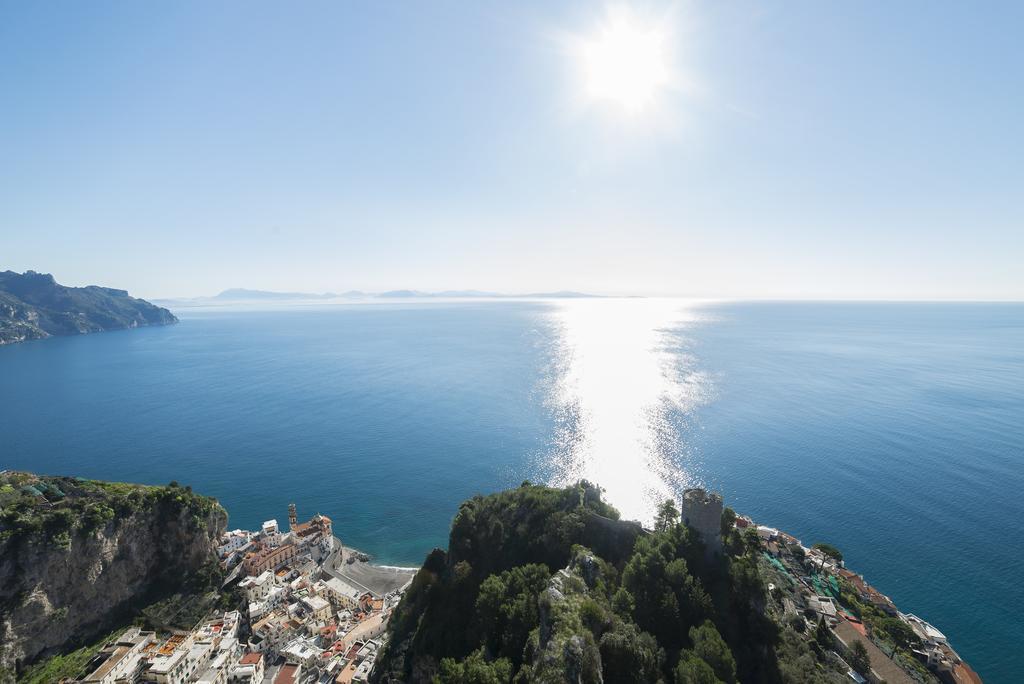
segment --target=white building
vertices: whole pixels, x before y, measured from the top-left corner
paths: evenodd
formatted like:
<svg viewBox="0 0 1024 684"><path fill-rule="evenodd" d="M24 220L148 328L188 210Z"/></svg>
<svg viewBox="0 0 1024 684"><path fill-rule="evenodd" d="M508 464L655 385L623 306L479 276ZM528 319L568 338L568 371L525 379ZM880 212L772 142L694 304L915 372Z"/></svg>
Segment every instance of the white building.
<svg viewBox="0 0 1024 684"><path fill-rule="evenodd" d="M301 664L304 668L309 668L317 665L322 651L312 640L304 639L295 639L286 644L288 645L279 652L290 662Z"/></svg>
<svg viewBox="0 0 1024 684"><path fill-rule="evenodd" d="M158 655L153 658L148 672L149 678L159 684L183 684L187 682L190 674L187 670L186 657L187 651L183 649L177 649L167 655Z"/></svg>
<svg viewBox="0 0 1024 684"><path fill-rule="evenodd" d="M827 596L815 596L808 599L808 606L814 610L830 624L835 624L837 620L837 608L832 598Z"/></svg>
<svg viewBox="0 0 1024 684"><path fill-rule="evenodd" d="M273 547L279 545L282 541L282 537L276 519L272 519L264 522L262 525L262 532L261 536L263 540L268 546Z"/></svg>
<svg viewBox="0 0 1024 684"><path fill-rule="evenodd" d="M233 652L227 651L220 651L212 660L207 667L196 680L196 684L227 684L230 668L237 661L237 657Z"/></svg>
<svg viewBox="0 0 1024 684"><path fill-rule="evenodd" d="M143 663L143 649L155 640L152 632L142 632L136 627L125 632L114 642L105 647L106 658L100 666L82 680L88 684L113 684L120 679L134 680Z"/></svg>
<svg viewBox="0 0 1024 684"><path fill-rule="evenodd" d="M926 644L939 645L948 644L947 637L934 626L913 614L907 614L899 613L899 617L905 622L910 625L914 631Z"/></svg>
<svg viewBox="0 0 1024 684"><path fill-rule="evenodd" d="M375 661L372 659L367 659L360 663L355 672L352 681L361 683L369 681L369 676Z"/></svg>
<svg viewBox="0 0 1024 684"><path fill-rule="evenodd" d="M223 557L239 549L248 544L251 538L251 533L238 529L228 532L226 532L222 535L218 549L219 556Z"/></svg>
<svg viewBox="0 0 1024 684"><path fill-rule="evenodd" d="M250 576L240 581L238 586L246 592L246 596L249 603L257 602L266 598L275 584L274 580L275 576L274 573L268 570L257 576Z"/></svg>
<svg viewBox="0 0 1024 684"><path fill-rule="evenodd" d="M318 596L308 596L301 599L302 603L312 616L312 619L318 622L325 622L331 618L331 604L326 600Z"/></svg>
<svg viewBox="0 0 1024 684"><path fill-rule="evenodd" d="M264 676L264 656L260 653L250 653L243 656L240 661L231 667L229 675L229 681L240 684L244 683L249 684L262 684Z"/></svg>
<svg viewBox="0 0 1024 684"><path fill-rule="evenodd" d="M353 610L358 608L360 597L365 593L336 577L332 577L321 583L328 599L334 604L346 609Z"/></svg>
<svg viewBox="0 0 1024 684"><path fill-rule="evenodd" d="M209 641L195 642L190 649L186 652L185 667L187 673L187 677L191 679L202 673L206 668L214 653L213 643Z"/></svg>

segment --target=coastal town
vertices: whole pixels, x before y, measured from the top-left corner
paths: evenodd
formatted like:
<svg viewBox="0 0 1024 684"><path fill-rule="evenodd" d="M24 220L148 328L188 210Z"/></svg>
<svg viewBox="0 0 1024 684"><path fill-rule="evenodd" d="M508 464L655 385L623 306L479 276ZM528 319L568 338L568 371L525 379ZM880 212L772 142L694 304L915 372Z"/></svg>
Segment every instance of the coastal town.
<svg viewBox="0 0 1024 684"><path fill-rule="evenodd" d="M319 514L302 523L292 503L286 530L274 519L264 522L258 531L233 530L222 534L217 551L228 589L234 586L240 608L206 616L192 630L158 634L132 626L105 645L92 661L84 678L65 681L89 684L343 684L367 682L387 638L388 620L414 577L415 569L372 565L363 553L343 546L329 517ZM718 494L688 488L682 496L681 520L699 534L709 558L723 552L730 527L757 550L769 600L764 610L802 633L853 682L877 684L981 684L981 679L957 653L940 630L915 614L901 612L892 600L844 565L841 552L827 544L804 545L798 538L725 508Z"/></svg>
<svg viewBox="0 0 1024 684"><path fill-rule="evenodd" d="M291 504L286 530L271 518L257 531L233 530L223 534L218 551L220 564L227 575L225 587L237 587L245 607L208 616L190 631L161 634L132 627L106 644L91 664L87 676L73 681L89 684L118 684L124 682L145 682L153 684L344 684L366 682L386 637L388 621L416 570L372 565L364 554L343 546L328 517L320 514L299 523L295 504Z"/></svg>
<svg viewBox="0 0 1024 684"><path fill-rule="evenodd" d="M724 528L732 527L755 542L761 553L761 572L768 579L769 611L772 605L781 605L781 613L773 616L779 622L785 621L815 641L816 646L833 658L850 680L859 684L927 684L937 680L947 684L981 684L981 679L954 650L943 633L917 615L900 612L892 600L866 582L863 577L845 567L841 552L827 544L804 545L799 539L778 529L758 524L751 518L725 509L720 495L700 488L684 490L682 501L682 520L699 534L709 554L714 555L722 550Z"/></svg>
<svg viewBox="0 0 1024 684"><path fill-rule="evenodd" d="M785 610L781 617L802 624L802 630L814 635L824 648L833 648L831 652L847 670L851 680L858 683L923 684L937 679L946 684L980 684L982 680L956 652L940 630L914 614L901 612L890 598L873 587L859 574L845 567L841 555L828 545L804 546L799 539L778 529L757 524L748 516L736 516L734 524L738 529L755 531L762 545L765 575L775 579L768 586L769 594L780 599ZM858 654L867 661L859 668L863 675L849 661L858 659Z"/></svg>

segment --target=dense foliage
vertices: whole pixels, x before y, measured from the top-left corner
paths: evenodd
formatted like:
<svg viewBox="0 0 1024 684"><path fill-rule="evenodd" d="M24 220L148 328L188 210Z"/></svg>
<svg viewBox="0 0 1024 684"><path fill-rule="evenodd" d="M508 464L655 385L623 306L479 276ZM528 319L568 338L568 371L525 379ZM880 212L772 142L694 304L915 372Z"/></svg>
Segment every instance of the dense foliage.
<svg viewBox="0 0 1024 684"><path fill-rule="evenodd" d="M839 549L828 543L820 542L815 544L811 547L819 551L824 555L838 562L843 562L843 555Z"/></svg>
<svg viewBox="0 0 1024 684"><path fill-rule="evenodd" d="M0 472L0 543L7 548L29 541L44 542L67 548L76 533L96 530L141 510L154 510L165 516L177 516L184 513L196 527L204 526L211 513L220 508L216 500L193 493L190 487L179 487L176 482L166 486L151 486L90 480L80 478L39 476L13 471Z"/></svg>
<svg viewBox="0 0 1024 684"><path fill-rule="evenodd" d="M238 598L220 592L223 574L214 553L214 543L226 523L226 513L214 499L200 496L174 482L164 487L103 482L78 478L41 476L4 470L0 474L0 584L0 646L0 658L7 668L30 665L35 681L54 681L88 661L88 645L103 633L134 620L151 628L170 629L189 628L219 602L234 605ZM113 547L115 563L102 558Z"/></svg>
<svg viewBox="0 0 1024 684"><path fill-rule="evenodd" d="M601 500L600 490L585 482L562 490L524 484L518 489L465 502L453 523L448 552L432 551L391 621L391 641L374 672L378 681L455 683L524 682L705 682L710 683L836 681L821 649L814 649L812 637L772 618L760 565L761 549L756 534L741 535L732 525L735 515L729 510L723 518L725 554L709 557L697 534L681 522L678 510L669 502L660 509L653 532L619 520L617 513Z"/></svg>

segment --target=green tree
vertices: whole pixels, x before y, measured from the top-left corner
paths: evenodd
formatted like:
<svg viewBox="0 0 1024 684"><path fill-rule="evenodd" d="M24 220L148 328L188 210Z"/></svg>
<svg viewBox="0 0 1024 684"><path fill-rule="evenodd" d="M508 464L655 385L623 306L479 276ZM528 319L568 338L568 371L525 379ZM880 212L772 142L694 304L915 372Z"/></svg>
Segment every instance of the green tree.
<svg viewBox="0 0 1024 684"><path fill-rule="evenodd" d="M722 514L721 525L721 535L724 537L728 536L733 530L737 516L734 510L729 507L725 507Z"/></svg>
<svg viewBox="0 0 1024 684"><path fill-rule="evenodd" d="M834 641L831 631L825 621L823 615L819 620L815 632L815 641L824 649L828 649L833 647Z"/></svg>
<svg viewBox="0 0 1024 684"><path fill-rule="evenodd" d="M742 544L742 551L748 555L753 555L758 553L762 548L762 543L756 529L752 527L745 528L741 536Z"/></svg>
<svg viewBox="0 0 1024 684"><path fill-rule="evenodd" d="M680 513L673 500L667 499L660 505L656 515L654 528L658 532L665 532L680 522Z"/></svg>
<svg viewBox="0 0 1024 684"><path fill-rule="evenodd" d="M639 631L634 624L617 620L612 629L602 636L599 646L602 664L603 681L642 684L658 680L663 655L655 639L648 633Z"/></svg>
<svg viewBox="0 0 1024 684"><path fill-rule="evenodd" d="M460 662L452 658L443 658L440 664L440 672L433 680L434 684L506 684L510 681L512 673L512 665L507 659L501 658L491 662L486 661L483 655L483 649L479 649Z"/></svg>
<svg viewBox="0 0 1024 684"><path fill-rule="evenodd" d="M633 612L635 609L635 602L633 597L627 589L623 588L619 588L612 597L612 607L615 613L624 620L631 620Z"/></svg>
<svg viewBox="0 0 1024 684"><path fill-rule="evenodd" d="M848 661L851 667L863 676L867 677L870 671L870 658L866 647L862 641L858 639L853 644L848 655Z"/></svg>
<svg viewBox="0 0 1024 684"><path fill-rule="evenodd" d="M547 586L550 576L547 567L539 564L531 564L517 567L497 575L491 575L480 586L476 601L477 628L471 637L481 638L491 653L507 657L516 665L520 662L523 649L530 632L538 623L538 596Z"/></svg>
<svg viewBox="0 0 1024 684"><path fill-rule="evenodd" d="M921 639L913 629L909 625L898 618L886 617L876 621L874 626L876 633L880 632L897 646L902 649L909 649L920 645Z"/></svg>
<svg viewBox="0 0 1024 684"><path fill-rule="evenodd" d="M843 562L843 555L838 548L830 544L820 542L815 544L811 547L818 550L826 557L832 558L838 564ZM824 567L824 557L820 569Z"/></svg>
<svg viewBox="0 0 1024 684"><path fill-rule="evenodd" d="M622 585L632 596L635 602L633 616L639 628L650 633L667 649L680 648L688 627L702 623L713 611L712 603L699 581L687 569L687 561L677 557L678 546L674 535L684 527L678 526L672 530L636 540L633 554L622 573Z"/></svg>
<svg viewBox="0 0 1024 684"><path fill-rule="evenodd" d="M736 663L731 651L711 621L705 621L702 625L690 629L689 634L690 638L693 643L693 652L703 661L710 665L716 677L727 684L736 684Z"/></svg>
<svg viewBox="0 0 1024 684"><path fill-rule="evenodd" d="M723 684L721 680L717 678L714 671L709 664L698 657L691 651L684 651L675 671L675 684Z"/></svg>

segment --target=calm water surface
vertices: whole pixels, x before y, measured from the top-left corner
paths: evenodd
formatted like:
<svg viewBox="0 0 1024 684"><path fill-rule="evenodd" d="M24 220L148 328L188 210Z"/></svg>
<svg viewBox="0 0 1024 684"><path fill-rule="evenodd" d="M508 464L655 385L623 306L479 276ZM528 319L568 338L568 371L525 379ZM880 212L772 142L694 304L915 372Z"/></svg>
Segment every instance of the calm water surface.
<svg viewBox="0 0 1024 684"><path fill-rule="evenodd" d="M850 564L902 606L937 624L989 682L1016 682L1015 656L1024 637L1018 613L1024 605L1024 531L1024 304L695 303L641 300L389 303L262 311L182 309L178 326L46 340L0 348L0 466L154 484L178 480L222 500L235 526L253 528L269 517L284 519L288 502L296 501L303 516L319 511L331 515L342 539L392 564L418 564L431 547L445 544L448 525L461 499L531 480L561 483L584 477L604 485L612 502L629 517L646 518L659 500L694 482L720 490L735 508L810 542L828 540L842 548Z"/></svg>

